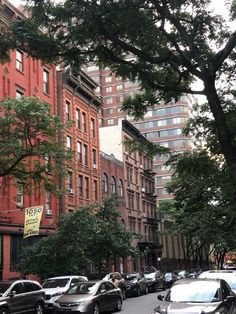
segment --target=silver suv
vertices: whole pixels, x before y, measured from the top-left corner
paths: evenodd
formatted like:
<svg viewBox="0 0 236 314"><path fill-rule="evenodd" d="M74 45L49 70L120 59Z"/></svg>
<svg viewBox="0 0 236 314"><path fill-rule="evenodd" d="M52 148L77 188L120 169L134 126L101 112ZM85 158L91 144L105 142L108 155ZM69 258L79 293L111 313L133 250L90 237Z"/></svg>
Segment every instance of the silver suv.
<svg viewBox="0 0 236 314"><path fill-rule="evenodd" d="M0 281L0 314L28 313L32 312L38 314L42 314L44 310L45 300L45 293L42 289L41 285L37 281L27 280L16 280L12 281Z"/></svg>

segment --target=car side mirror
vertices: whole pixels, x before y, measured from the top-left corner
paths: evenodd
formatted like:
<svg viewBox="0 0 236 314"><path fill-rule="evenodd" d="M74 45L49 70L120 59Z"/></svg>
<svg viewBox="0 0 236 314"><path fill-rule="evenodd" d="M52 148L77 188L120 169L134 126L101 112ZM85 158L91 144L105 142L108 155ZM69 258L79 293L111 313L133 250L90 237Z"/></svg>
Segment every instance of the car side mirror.
<svg viewBox="0 0 236 314"><path fill-rule="evenodd" d="M157 298L158 300L163 301L164 297L164 295L158 295Z"/></svg>
<svg viewBox="0 0 236 314"><path fill-rule="evenodd" d="M16 295L16 291L14 289L12 292L11 290L9 296L12 297L14 297Z"/></svg>

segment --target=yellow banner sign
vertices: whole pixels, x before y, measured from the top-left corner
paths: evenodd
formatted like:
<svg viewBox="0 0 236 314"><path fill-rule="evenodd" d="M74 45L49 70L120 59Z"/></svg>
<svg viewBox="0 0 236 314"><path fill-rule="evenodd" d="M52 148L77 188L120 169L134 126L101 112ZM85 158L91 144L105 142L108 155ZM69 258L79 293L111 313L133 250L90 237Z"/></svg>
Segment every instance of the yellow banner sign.
<svg viewBox="0 0 236 314"><path fill-rule="evenodd" d="M41 206L37 206L26 208L25 209L25 214L24 233L24 238L26 238L32 236L38 235L39 233L40 222L41 220L43 209L43 205L39 205Z"/></svg>

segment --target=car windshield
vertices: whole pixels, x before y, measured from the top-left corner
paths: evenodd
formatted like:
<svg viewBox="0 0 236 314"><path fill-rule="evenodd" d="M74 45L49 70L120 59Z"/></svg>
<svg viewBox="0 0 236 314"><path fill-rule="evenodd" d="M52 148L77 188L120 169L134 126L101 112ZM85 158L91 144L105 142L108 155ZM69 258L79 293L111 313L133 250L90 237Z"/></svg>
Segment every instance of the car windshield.
<svg viewBox="0 0 236 314"><path fill-rule="evenodd" d="M11 283L7 282L0 282L0 295L2 295L8 290L11 285Z"/></svg>
<svg viewBox="0 0 236 314"><path fill-rule="evenodd" d="M124 277L127 281L131 281L137 278L137 274L125 274Z"/></svg>
<svg viewBox="0 0 236 314"><path fill-rule="evenodd" d="M65 287L69 281L69 278L64 278L62 279L49 279L43 282L42 287L45 288L50 288Z"/></svg>
<svg viewBox="0 0 236 314"><path fill-rule="evenodd" d="M81 282L71 287L65 294L68 295L87 294L92 294L97 290L98 284L94 282Z"/></svg>
<svg viewBox="0 0 236 314"><path fill-rule="evenodd" d="M236 290L236 274L228 273L221 273L214 272L205 274L204 273L200 274L199 278L213 278L224 279L228 284L232 290Z"/></svg>
<svg viewBox="0 0 236 314"><path fill-rule="evenodd" d="M142 267L142 270L144 274L146 274L156 272L156 269L152 266L146 266Z"/></svg>
<svg viewBox="0 0 236 314"><path fill-rule="evenodd" d="M172 287L172 288L166 298L167 301L176 302L186 302L201 303L218 302L220 301L219 284L220 283L215 282L211 282L195 281L197 282L193 282L184 284L178 284Z"/></svg>

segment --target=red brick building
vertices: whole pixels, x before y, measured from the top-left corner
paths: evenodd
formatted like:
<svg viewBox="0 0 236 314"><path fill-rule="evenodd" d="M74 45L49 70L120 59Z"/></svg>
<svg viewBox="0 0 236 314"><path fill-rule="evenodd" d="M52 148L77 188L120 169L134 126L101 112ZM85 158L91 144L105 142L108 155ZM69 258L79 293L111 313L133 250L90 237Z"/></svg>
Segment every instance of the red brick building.
<svg viewBox="0 0 236 314"><path fill-rule="evenodd" d="M76 151L67 175L59 179L58 186L65 189L64 196L59 197L49 192L33 188L30 195L26 193L23 182L9 181L4 192L0 194L0 279L7 279L20 276L16 271L16 265L23 247L32 244L42 237L47 235L55 230L60 213L72 211L83 205L101 201L101 187L98 122L98 112L99 100L95 95L96 84L82 72L75 76L68 73L57 72L55 65L47 65L26 55L23 51L17 50L10 53L11 61L0 66L0 100L25 96L35 96L47 102L51 107L51 113L60 116L62 121L73 120L74 124L60 135L64 140L65 148ZM24 223L24 208L38 205L44 205L39 235L23 239ZM23 18L20 12L6 0L0 0L0 29L8 27L9 23L17 17ZM82 146L79 151L79 142Z"/></svg>

